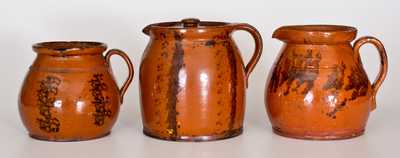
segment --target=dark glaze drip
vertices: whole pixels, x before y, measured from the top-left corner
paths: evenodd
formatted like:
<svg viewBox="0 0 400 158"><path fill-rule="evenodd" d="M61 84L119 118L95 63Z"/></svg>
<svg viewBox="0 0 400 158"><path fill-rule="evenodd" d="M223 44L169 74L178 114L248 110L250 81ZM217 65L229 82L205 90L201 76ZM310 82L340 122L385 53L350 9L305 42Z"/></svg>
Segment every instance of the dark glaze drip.
<svg viewBox="0 0 400 158"><path fill-rule="evenodd" d="M93 74L93 77L89 82L91 89L90 89L93 99L92 103L95 107L95 111L93 115L95 119L94 120L94 124L98 126L102 126L105 122L105 118L110 118L112 113L111 110L106 107L110 100L108 96L104 96L103 91L107 90L107 86L103 81L103 74Z"/></svg>
<svg viewBox="0 0 400 158"><path fill-rule="evenodd" d="M171 139L175 139L177 136L177 117L178 113L176 109L176 105L178 101L178 100L177 96L180 90L179 83L179 72L184 66L184 60L183 62L184 52L182 42L183 36L177 32L174 32L175 44L175 51L173 55L172 63L169 74L170 78L169 80L168 99L167 105L168 117L168 134L170 135Z"/></svg>
<svg viewBox="0 0 400 158"><path fill-rule="evenodd" d="M54 133L59 132L60 128L60 121L56 118L52 116L51 112L51 108L55 107L54 106L55 100L55 96L57 95L58 91L58 87L61 83L61 79L57 77L53 76L47 76L45 79L40 81L40 87L38 91L37 89L37 103L39 110L40 116L42 117L37 118L38 124L39 124L39 128L44 131L49 133L53 132Z"/></svg>

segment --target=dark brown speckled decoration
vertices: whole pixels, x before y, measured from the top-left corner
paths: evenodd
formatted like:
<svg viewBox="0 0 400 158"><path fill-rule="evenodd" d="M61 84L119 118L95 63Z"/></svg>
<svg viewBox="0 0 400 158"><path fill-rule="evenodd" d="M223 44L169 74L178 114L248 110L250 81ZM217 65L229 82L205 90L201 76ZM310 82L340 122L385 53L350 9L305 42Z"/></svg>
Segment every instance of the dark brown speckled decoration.
<svg viewBox="0 0 400 158"><path fill-rule="evenodd" d="M387 57L384 47L380 41L373 37L360 37L352 47L350 43L355 39L357 31L355 28L346 26L326 25L307 25L303 26L285 26L278 29L274 32L273 37L285 42L277 61L270 73L265 92L266 93L265 100L268 114L273 127L273 131L278 134L284 136L303 139L342 139L354 137L363 134L369 114L376 106L375 96L387 73ZM371 84L364 70L359 53L360 47L366 43L371 43L378 49L381 60L380 64L381 69L375 81Z"/></svg>
<svg viewBox="0 0 400 158"><path fill-rule="evenodd" d="M37 56L26 77L21 90L19 100L19 109L21 118L31 137L44 140L55 141L75 141L92 139L104 136L109 133L117 118L120 104L122 104L123 96L127 89L133 78L133 66L127 55L121 51L116 49L110 50L104 57L102 54L106 49L106 45L98 42L46 42L33 45L33 49L37 52ZM126 61L129 71L128 77L121 89L118 88L110 66L110 57L113 55L119 55Z"/></svg>
<svg viewBox="0 0 400 158"><path fill-rule="evenodd" d="M140 67L140 88L144 133L149 136L165 140L182 141L204 141L228 138L236 136L242 133L242 129L245 104L245 93L248 77L259 59L262 51L262 38L255 28L247 24L236 24L220 22L208 22L195 19L185 19L179 22L169 22L152 24L144 28L144 33L150 36L150 41L143 55ZM255 52L248 65L244 66L240 53L231 36L232 32L238 30L248 31L253 37L256 43Z"/></svg>

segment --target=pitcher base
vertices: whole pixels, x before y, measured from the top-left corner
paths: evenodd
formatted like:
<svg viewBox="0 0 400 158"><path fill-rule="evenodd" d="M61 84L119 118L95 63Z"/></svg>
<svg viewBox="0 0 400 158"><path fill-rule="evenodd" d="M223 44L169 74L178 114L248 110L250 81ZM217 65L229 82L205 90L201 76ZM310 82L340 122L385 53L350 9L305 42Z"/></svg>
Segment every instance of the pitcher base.
<svg viewBox="0 0 400 158"><path fill-rule="evenodd" d="M290 132L285 131L281 130L278 128L273 128L273 132L278 135L285 137L298 139L317 140L338 140L354 138L359 136L363 135L365 130L364 129L358 130L360 131L348 132L336 132L338 133L332 132L328 134L309 134L311 133L306 134Z"/></svg>
<svg viewBox="0 0 400 158"><path fill-rule="evenodd" d="M167 137L161 137L150 132L144 129L143 132L145 135L153 138L170 141L176 141L193 142L197 142L212 141L226 139L238 136L241 134L242 134L243 130L244 129L240 128L238 129L237 129L221 133L221 134L212 135L200 136L185 136Z"/></svg>

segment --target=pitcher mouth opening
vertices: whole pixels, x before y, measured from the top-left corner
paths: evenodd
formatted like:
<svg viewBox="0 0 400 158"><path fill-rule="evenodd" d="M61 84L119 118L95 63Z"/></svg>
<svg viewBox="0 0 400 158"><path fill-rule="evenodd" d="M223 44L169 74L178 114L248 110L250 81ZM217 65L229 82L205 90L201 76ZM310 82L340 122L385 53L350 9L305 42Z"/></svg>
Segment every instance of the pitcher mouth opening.
<svg viewBox="0 0 400 158"><path fill-rule="evenodd" d="M285 26L281 28L283 28L295 30L307 31L318 32L340 32L342 31L347 32L356 31L356 29L354 27L341 25L293 25L289 26Z"/></svg>
<svg viewBox="0 0 400 158"><path fill-rule="evenodd" d="M289 43L310 44L329 44L346 43L350 42L355 39L357 33L357 29L353 27L349 26L339 25L291 25L287 26L283 26L274 31L273 37Z"/></svg>
<svg viewBox="0 0 400 158"><path fill-rule="evenodd" d="M186 32L186 31L205 30L225 29L230 23L225 22L209 21L202 21L198 19L194 18L188 18L184 19L180 20L182 21L164 22L151 24L147 26L143 29L143 32L148 35L150 35L150 31L153 30L164 31L162 32L169 31L182 31Z"/></svg>
<svg viewBox="0 0 400 158"><path fill-rule="evenodd" d="M54 41L50 42L45 42L37 43L32 46L35 52L55 55L59 55L88 54L100 53L106 50L107 48L106 44L100 42L84 41Z"/></svg>

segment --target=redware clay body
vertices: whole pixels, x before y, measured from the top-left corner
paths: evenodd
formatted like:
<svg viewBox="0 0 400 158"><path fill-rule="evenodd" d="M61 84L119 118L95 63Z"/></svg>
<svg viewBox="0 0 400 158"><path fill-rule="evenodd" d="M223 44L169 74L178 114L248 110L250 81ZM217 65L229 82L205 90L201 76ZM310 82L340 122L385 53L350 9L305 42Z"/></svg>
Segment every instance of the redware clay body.
<svg viewBox="0 0 400 158"><path fill-rule="evenodd" d="M376 107L375 97L379 87L386 76L387 68L387 59L384 47L380 41L372 37L363 37L358 39L352 47L350 43L356 36L356 29L352 27L328 25L307 25L305 26L285 26L278 29L274 32L273 37L281 40L285 43L277 60L272 70L265 90L266 96L265 100L268 114L273 127L274 132L280 135L297 138L308 139L341 139L353 137L363 134L369 114ZM375 82L371 84L362 66L359 52L359 48L366 43L370 43L376 46L379 51L381 59L381 69Z"/></svg>
<svg viewBox="0 0 400 158"><path fill-rule="evenodd" d="M245 91L248 77L261 55L262 45L261 37L255 28L247 24L232 24L220 22L201 22L196 19L185 19L180 22L170 22L154 24L147 26L144 31L151 39L143 55L140 71L140 86L144 134L164 140L199 141L221 139L236 136L242 133L242 128L245 104ZM238 49L231 37L232 32L238 30L245 30L252 34L256 42L256 48L255 53L246 67L244 65Z"/></svg>
<svg viewBox="0 0 400 158"><path fill-rule="evenodd" d="M127 55L121 51L117 50L110 50L104 57L102 54L106 49L105 44L94 42L46 42L33 45L33 49L37 52L37 56L28 73L23 84L20 94L19 103L19 109L22 120L30 135L34 138L55 141L74 141L91 139L101 137L107 135L115 122L117 118L120 104L122 103L123 96L133 77L133 67ZM121 89L118 88L112 73L110 65L110 57L115 54L120 55L127 62L129 70L129 74L128 78Z"/></svg>

